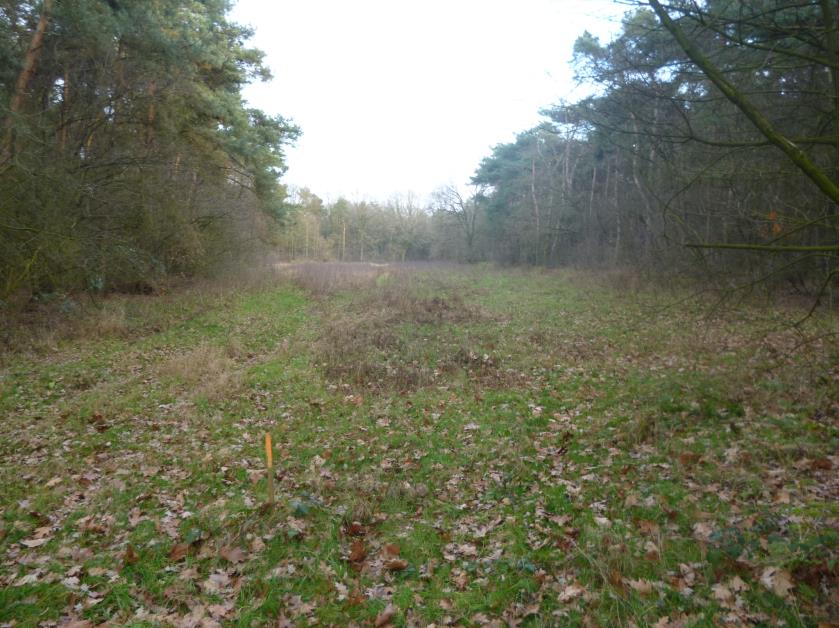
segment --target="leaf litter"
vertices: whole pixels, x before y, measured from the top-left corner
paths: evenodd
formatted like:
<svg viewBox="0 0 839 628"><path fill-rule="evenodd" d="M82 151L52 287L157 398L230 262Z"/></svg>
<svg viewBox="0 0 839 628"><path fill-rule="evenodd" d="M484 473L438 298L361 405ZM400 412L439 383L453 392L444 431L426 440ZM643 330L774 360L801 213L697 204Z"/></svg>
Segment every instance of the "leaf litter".
<svg viewBox="0 0 839 628"><path fill-rule="evenodd" d="M649 316L644 304L604 290L586 298L565 276L491 273L431 278L435 291L464 291L469 313L429 314L425 297L400 300L397 290L386 295L385 330L394 337L380 339L388 367L367 373L319 365L320 354L307 351L321 321L289 287L250 297L259 305L219 310L210 316L223 331L267 349L232 365L245 388L228 398L199 399L168 375L172 357L188 349L195 335L128 340L116 352L85 345L14 367L17 392L3 402L14 418L4 425L6 462L2 479L9 490L2 502L2 583L39 605L39 591L62 592L49 620L62 625L98 625L107 619L189 626L221 625L264 608L280 609L264 619L277 623L455 624L518 625L536 618L545 623L609 624L617 616L657 626L688 625L710 619L731 623L826 621L837 612L838 457L828 444L835 438L839 407L829 385L839 380L827 343L813 341L806 361L792 354L782 364L748 342L749 330L729 320L710 330L700 318L678 311L669 320ZM104 363L113 384L78 391L56 384L57 395L43 398L31 373L50 373L55 382L76 368L101 369ZM259 437L268 429L277 439L277 505L263 510L265 475ZM373 289L362 298L336 295L324 304L332 324L365 316L377 297ZM415 323L404 324L397 314L400 308L422 307ZM476 592L491 593L493 602L474 607ZM421 292L429 286L418 276L405 289ZM768 342L785 347L789 334L781 333ZM50 451L61 452L61 471ZM0 622L16 619L3 610Z"/></svg>

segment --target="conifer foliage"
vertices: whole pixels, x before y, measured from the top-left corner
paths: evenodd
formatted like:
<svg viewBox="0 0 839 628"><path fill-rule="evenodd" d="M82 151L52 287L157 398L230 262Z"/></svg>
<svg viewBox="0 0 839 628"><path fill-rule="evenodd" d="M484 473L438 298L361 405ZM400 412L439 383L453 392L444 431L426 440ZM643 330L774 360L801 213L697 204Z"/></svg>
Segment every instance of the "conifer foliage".
<svg viewBox="0 0 839 628"><path fill-rule="evenodd" d="M226 18L231 4L225 0L3 0L0 4L0 262L0 299L68 290L127 290L149 287L162 276L174 273L194 274L254 249L253 242L273 238L284 206L285 190L278 180L285 169L283 148L300 133L290 121L246 107L240 91L249 80L269 78L261 52L246 45L251 32Z"/></svg>

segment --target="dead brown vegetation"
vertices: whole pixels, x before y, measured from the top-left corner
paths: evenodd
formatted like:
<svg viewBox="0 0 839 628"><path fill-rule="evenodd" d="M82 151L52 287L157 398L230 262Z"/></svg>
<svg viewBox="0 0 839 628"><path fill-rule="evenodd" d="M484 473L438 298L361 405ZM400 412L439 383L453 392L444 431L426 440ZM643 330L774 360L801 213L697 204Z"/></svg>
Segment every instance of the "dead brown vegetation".
<svg viewBox="0 0 839 628"><path fill-rule="evenodd" d="M376 391L395 389L405 391L431 386L446 385L457 379L475 380L488 385L512 385L510 374L500 369L500 358L466 345L452 330L455 325L479 325L492 320L487 313L466 301L464 295L469 285L440 279L436 265L422 265L423 272L417 272L416 265L303 264L293 270L295 283L313 294L325 295L343 291L347 296L325 313L320 335L315 344L316 361L328 379L339 385Z"/></svg>
<svg viewBox="0 0 839 628"><path fill-rule="evenodd" d="M373 286L378 278L390 274L389 265L357 263L323 262L305 262L298 264L277 264L278 270L291 279L293 283L313 296L327 296L341 291L361 289Z"/></svg>
<svg viewBox="0 0 839 628"><path fill-rule="evenodd" d="M43 354L55 351L63 342L100 339L104 337L125 339L157 332L201 314L244 292L264 290L282 280L284 273L269 263L243 268L200 281L171 279L168 283L159 285L153 294L126 294L116 293L100 296L86 294L64 293L51 295L49 299L32 299L23 303L0 305L0 364L4 356L23 353Z"/></svg>
<svg viewBox="0 0 839 628"><path fill-rule="evenodd" d="M223 348L207 344L200 344L191 350L173 355L159 367L159 373L165 377L173 379L180 385L188 389L192 398L204 397L212 401L218 401L236 389L241 384L241 373L237 370L235 362Z"/></svg>

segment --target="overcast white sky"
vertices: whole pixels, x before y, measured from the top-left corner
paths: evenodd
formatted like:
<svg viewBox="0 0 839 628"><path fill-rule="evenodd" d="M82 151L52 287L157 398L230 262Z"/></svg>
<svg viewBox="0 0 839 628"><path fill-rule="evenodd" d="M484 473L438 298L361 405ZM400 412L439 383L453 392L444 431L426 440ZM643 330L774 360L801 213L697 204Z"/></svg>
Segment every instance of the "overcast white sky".
<svg viewBox="0 0 839 628"><path fill-rule="evenodd" d="M608 0L238 0L231 17L257 29L252 44L266 52L273 81L246 87L244 95L252 106L292 118L304 131L296 147L289 149L286 183L308 188L328 201L339 197L384 200L396 193L412 192L423 197L444 183L466 184L479 162L495 144L513 140L515 134L539 123L538 109L563 99L576 101L585 91L575 86L569 64L575 39L586 29L606 40L616 31L625 7Z"/></svg>

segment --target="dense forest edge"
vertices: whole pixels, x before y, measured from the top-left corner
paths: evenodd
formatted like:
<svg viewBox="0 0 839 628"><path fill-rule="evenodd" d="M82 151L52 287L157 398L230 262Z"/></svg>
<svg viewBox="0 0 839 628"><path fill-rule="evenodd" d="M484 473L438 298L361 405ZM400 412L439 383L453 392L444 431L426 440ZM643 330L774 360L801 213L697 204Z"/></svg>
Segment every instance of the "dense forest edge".
<svg viewBox="0 0 839 628"><path fill-rule="evenodd" d="M384 201L338 199L328 204L309 189L288 189L282 182L285 149L301 132L291 121L246 107L240 91L247 82L270 77L260 52L248 46L249 30L228 20L229 2L46 1L1 3L3 132L0 159L0 298L6 308L71 293L149 292L167 278L198 276L266 260L406 261L437 260L550 266L604 267L722 282L728 289L768 285L830 307L838 272L836 266L839 183L839 13L829 0L772 2L638 2L626 13L620 33L607 44L585 32L576 41L573 63L580 82L594 87L591 97L546 106L542 123L494 149L477 167L468 188L444 184L428 200L406 194Z"/></svg>
<svg viewBox="0 0 839 628"><path fill-rule="evenodd" d="M240 90L248 81L270 77L261 52L246 45L252 31L228 20L229 2L218 0L204 2L103 0L59 1L5 2L0 7L3 124L0 151L0 297L5 302L52 297L67 292L151 291L166 276L193 276L218 267L240 263L273 245L287 204L280 178L285 169L283 148L300 133L290 121L245 106Z"/></svg>

